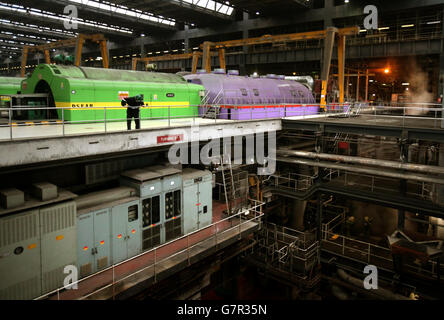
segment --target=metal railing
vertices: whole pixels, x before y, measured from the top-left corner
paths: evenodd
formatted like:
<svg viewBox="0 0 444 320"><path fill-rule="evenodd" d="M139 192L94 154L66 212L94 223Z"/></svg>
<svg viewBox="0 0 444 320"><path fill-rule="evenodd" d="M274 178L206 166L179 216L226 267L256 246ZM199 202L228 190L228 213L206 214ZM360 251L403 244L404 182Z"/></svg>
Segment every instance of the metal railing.
<svg viewBox="0 0 444 320"><path fill-rule="evenodd" d="M392 253L390 249L373 244L348 237L332 232L323 232L322 239L321 250L325 250L363 263L375 265L379 268L389 271L393 271L393 262ZM409 272L421 275L425 275L430 278L437 279L437 261L429 261L424 264L416 264L409 262L403 264L404 269ZM444 271L444 266L441 264L441 275Z"/></svg>
<svg viewBox="0 0 444 320"><path fill-rule="evenodd" d="M290 191L295 191L302 192L306 191L312 187L317 176L318 175L314 175L310 176L301 174L293 173L280 173L282 174L277 173L272 175L271 176L270 182L272 186L287 189Z"/></svg>
<svg viewBox="0 0 444 320"><path fill-rule="evenodd" d="M194 125L218 124L236 121L243 121L265 119L278 119L287 118L306 119L331 116L352 117L359 111L359 116L364 118L371 117L383 124L388 121L402 127L412 125L416 127L441 128L443 121L443 107L439 104L429 104L423 103L413 104L379 105L373 106L361 103L327 104L325 108L321 108L319 104L314 103L300 104L275 101L255 105L227 104L216 106L220 109L218 113L214 113L214 119L201 118L212 105L190 106L166 106L162 115L151 109L142 107L141 111L144 115L140 117L141 129L155 129L175 127L190 127ZM0 108L0 112L9 114L7 119L0 119L0 140L11 140L25 138L58 137L88 133L99 133L122 132L127 130L126 123L128 119L124 116L121 118L117 118L115 111L123 108L110 106L97 108L47 108L37 107L15 108ZM38 120L30 122L26 120L20 121L12 119L14 111L23 111L42 110L58 111L60 119ZM81 111L95 111L94 119L81 118ZM45 127L38 130L31 130L30 127ZM193 112L185 111L185 108L192 108ZM69 119L75 113L76 120ZM103 109L103 114L99 111Z"/></svg>
<svg viewBox="0 0 444 320"><path fill-rule="evenodd" d="M332 169L327 169L325 179L331 182L333 181L347 187L348 186L352 186L373 192L378 192L385 193L387 192L399 194L399 179L377 176L358 173L354 173ZM433 189L433 184L426 182L420 182L409 180L407 182L407 188L406 195L422 200L431 201L435 201Z"/></svg>
<svg viewBox="0 0 444 320"><path fill-rule="evenodd" d="M11 140L23 138L54 137L65 136L88 133L99 133L122 132L127 130L127 115L116 117L116 110L122 111L122 106L106 106L104 107L76 108L70 107L50 108L52 107L0 108L0 113L7 113L7 119L0 119L0 140ZM320 111L319 104L289 104L282 102L274 102L270 101L265 104L252 105L232 104L225 104L219 107L222 111L212 119L202 117L211 106L185 105L164 106L165 110L160 114L153 109L141 107L140 113L145 115L138 118L141 124L141 129L155 129L175 127L187 127L200 124L223 123L235 121L243 121L263 119L278 119L295 116L305 118L344 112L348 105L327 105L325 112ZM15 120L13 115L15 111L31 111L33 110L46 110L59 112L57 118L31 121L27 120ZM89 119L87 115L82 116L81 111L95 111L93 119ZM38 131L28 129L31 127L42 127ZM131 122L134 129L134 117ZM76 121L70 118L75 115ZM194 112L189 112L190 107ZM145 116L146 112L150 115Z"/></svg>
<svg viewBox="0 0 444 320"><path fill-rule="evenodd" d="M270 266L280 271L285 271L292 274L301 280L317 282L317 278L313 271L319 261L319 242L316 241L315 230L310 232L303 232L271 223L266 223L260 231L256 235L256 246L254 258L260 260Z"/></svg>
<svg viewBox="0 0 444 320"><path fill-rule="evenodd" d="M35 299L35 300L50 299L62 300L83 299L106 299L113 298L119 293L139 282L150 279L155 283L160 275L168 268L168 262L174 264L183 263L189 267L194 256L213 247L217 248L222 241L229 238L238 237L240 240L243 234L253 222L261 229L261 218L263 214L261 210L262 203L252 199L255 205L234 215L213 223L208 226L192 232L137 255L77 281L69 284L70 287L77 285L77 289L58 288ZM175 252L170 252L169 248L174 248Z"/></svg>

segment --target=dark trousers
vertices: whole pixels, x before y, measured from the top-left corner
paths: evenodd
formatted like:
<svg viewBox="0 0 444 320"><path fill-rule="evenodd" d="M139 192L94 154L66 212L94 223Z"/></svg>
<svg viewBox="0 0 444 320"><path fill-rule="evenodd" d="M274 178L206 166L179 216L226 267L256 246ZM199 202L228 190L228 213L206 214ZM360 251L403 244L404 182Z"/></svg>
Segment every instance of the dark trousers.
<svg viewBox="0 0 444 320"><path fill-rule="evenodd" d="M136 129L140 129L140 115L139 108L132 108L128 107L127 110L127 129L130 130L131 130L131 126L132 118L134 118L136 126Z"/></svg>

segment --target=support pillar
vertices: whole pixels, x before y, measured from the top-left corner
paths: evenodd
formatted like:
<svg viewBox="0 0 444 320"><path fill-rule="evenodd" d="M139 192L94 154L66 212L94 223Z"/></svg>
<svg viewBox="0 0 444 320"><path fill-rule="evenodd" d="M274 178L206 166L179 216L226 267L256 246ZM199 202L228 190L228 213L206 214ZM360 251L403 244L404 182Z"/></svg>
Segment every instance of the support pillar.
<svg viewBox="0 0 444 320"><path fill-rule="evenodd" d="M316 216L317 235L317 239L321 244L322 236L322 214L323 208L322 193L318 193L317 196Z"/></svg>
<svg viewBox="0 0 444 320"><path fill-rule="evenodd" d="M345 60L345 53L346 37L344 36L339 36L338 47L338 70L339 92L339 103L341 108L344 102L344 88Z"/></svg>
<svg viewBox="0 0 444 320"><path fill-rule="evenodd" d="M219 58L220 68L225 70L226 72L226 61L225 50L224 48L220 48L219 50L218 48L218 54Z"/></svg>
<svg viewBox="0 0 444 320"><path fill-rule="evenodd" d="M192 63L192 73L195 74L197 73L198 62L199 56L198 52L193 52Z"/></svg>
<svg viewBox="0 0 444 320"><path fill-rule="evenodd" d="M21 77L25 77L26 67L27 59L28 57L29 47L25 45L23 48L23 52L21 64ZM9 65L8 68L9 70Z"/></svg>
<svg viewBox="0 0 444 320"><path fill-rule="evenodd" d="M82 55L82 51L84 42L85 42L84 38L80 35L79 35L76 42L75 53L75 66L79 67L80 65L81 67L82 60L81 62Z"/></svg>
<svg viewBox="0 0 444 320"><path fill-rule="evenodd" d="M50 54L49 50L45 50L44 53L45 58L45 62L46 64L50 64L51 62L50 58Z"/></svg>
<svg viewBox="0 0 444 320"><path fill-rule="evenodd" d="M202 68L206 70L209 74L211 71L211 42L206 41L206 42L203 43L203 51L202 64Z"/></svg>
<svg viewBox="0 0 444 320"><path fill-rule="evenodd" d="M444 104L444 40L441 40L440 60L439 79L438 90L438 94ZM442 24L442 34L444 34L444 24ZM444 15L444 7L442 10L442 14ZM444 123L442 127L444 128Z"/></svg>
<svg viewBox="0 0 444 320"><path fill-rule="evenodd" d="M246 65L246 59L248 51L248 46L243 46L242 48L243 53L240 57L239 69L240 75L245 75L247 74ZM249 31L248 29L244 27L242 30L242 39L248 39L249 37ZM249 13L247 12L243 12L243 20L245 23L248 19L249 21Z"/></svg>
<svg viewBox="0 0 444 320"><path fill-rule="evenodd" d="M102 62L103 68L109 68L109 54L107 46L107 41L105 40L101 40L99 43L102 58Z"/></svg>
<svg viewBox="0 0 444 320"><path fill-rule="evenodd" d="M356 101L359 101L359 97L360 85L360 70L358 70L357 77L357 81L356 96Z"/></svg>
<svg viewBox="0 0 444 320"><path fill-rule="evenodd" d="M188 36L186 35L188 35L189 25L185 25L184 28L185 32L184 47L184 53L190 53L190 41Z"/></svg>
<svg viewBox="0 0 444 320"><path fill-rule="evenodd" d="M366 71L366 81L365 96L365 102L368 102L368 97L369 81L369 72L367 68Z"/></svg>
<svg viewBox="0 0 444 320"><path fill-rule="evenodd" d="M143 36L140 40L140 54L141 58L145 58L146 56L145 48L144 43L144 39Z"/></svg>
<svg viewBox="0 0 444 320"><path fill-rule="evenodd" d="M327 88L328 82L331 63L332 54L333 50L335 35L338 31L336 27L328 27L326 37L324 41L324 48L322 64L321 73L322 88L321 91L321 107L325 112L326 106L326 102Z"/></svg>

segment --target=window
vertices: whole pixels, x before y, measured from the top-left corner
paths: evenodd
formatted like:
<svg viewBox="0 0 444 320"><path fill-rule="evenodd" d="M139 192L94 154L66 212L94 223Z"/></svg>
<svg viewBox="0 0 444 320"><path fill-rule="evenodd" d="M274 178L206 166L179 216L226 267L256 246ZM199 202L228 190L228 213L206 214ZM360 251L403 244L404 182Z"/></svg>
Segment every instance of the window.
<svg viewBox="0 0 444 320"><path fill-rule="evenodd" d="M174 215L177 216L181 215L181 192L180 190L176 190L174 193Z"/></svg>
<svg viewBox="0 0 444 320"><path fill-rule="evenodd" d="M166 220L167 220L180 215L181 213L181 194L180 190L175 190L177 191L167 193L165 196L165 216Z"/></svg>
<svg viewBox="0 0 444 320"><path fill-rule="evenodd" d="M129 207L128 208L128 222L132 222L138 219L138 205L133 205Z"/></svg>
<svg viewBox="0 0 444 320"><path fill-rule="evenodd" d="M248 94L246 89L245 88L241 88L240 90L243 96L247 96Z"/></svg>
<svg viewBox="0 0 444 320"><path fill-rule="evenodd" d="M257 89L253 89L253 92L255 96L259 96L259 90Z"/></svg>
<svg viewBox="0 0 444 320"><path fill-rule="evenodd" d="M144 228L160 222L160 196L156 196L151 198L145 199L142 202L143 226Z"/></svg>

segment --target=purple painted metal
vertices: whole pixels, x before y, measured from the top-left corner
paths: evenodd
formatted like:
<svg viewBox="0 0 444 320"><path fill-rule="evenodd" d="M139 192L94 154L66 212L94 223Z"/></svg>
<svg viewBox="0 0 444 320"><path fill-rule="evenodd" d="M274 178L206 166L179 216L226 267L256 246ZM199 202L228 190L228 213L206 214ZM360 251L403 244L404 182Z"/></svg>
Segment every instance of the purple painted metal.
<svg viewBox="0 0 444 320"><path fill-rule="evenodd" d="M208 93L206 105L218 105L222 107L218 118L224 119L243 120L252 119L275 118L290 116L296 116L317 114L319 110L319 106L315 106L315 100L311 92L303 85L295 81L278 79L277 75L269 75L264 78L239 76L227 74L204 73L187 75L186 74L185 79L190 82L203 85ZM204 106L198 109L201 116L206 112L207 106Z"/></svg>

